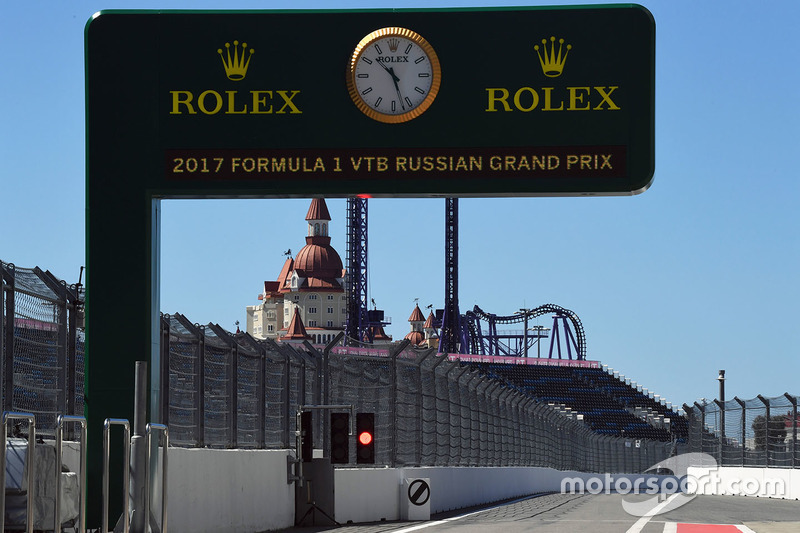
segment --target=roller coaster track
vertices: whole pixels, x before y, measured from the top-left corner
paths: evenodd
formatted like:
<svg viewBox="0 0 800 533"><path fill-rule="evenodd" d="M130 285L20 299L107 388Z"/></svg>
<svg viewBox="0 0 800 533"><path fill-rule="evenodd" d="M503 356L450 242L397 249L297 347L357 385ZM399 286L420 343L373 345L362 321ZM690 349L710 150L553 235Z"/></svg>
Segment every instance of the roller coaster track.
<svg viewBox="0 0 800 533"><path fill-rule="evenodd" d="M479 354L483 352L482 339L487 336L480 331L480 320L488 322L490 332L488 336L496 335L496 324L516 324L545 315L555 315L554 322L554 334L557 334L555 326L560 318L564 324L566 342L570 341L571 334L565 323L567 319L571 322L575 335L574 342L577 352L577 359L586 360L586 346L585 331L577 314L570 310L554 304L545 304L524 313L520 313L508 316L500 316L484 312L477 304L472 310L465 313L469 337L470 353ZM552 338L550 356L552 357Z"/></svg>

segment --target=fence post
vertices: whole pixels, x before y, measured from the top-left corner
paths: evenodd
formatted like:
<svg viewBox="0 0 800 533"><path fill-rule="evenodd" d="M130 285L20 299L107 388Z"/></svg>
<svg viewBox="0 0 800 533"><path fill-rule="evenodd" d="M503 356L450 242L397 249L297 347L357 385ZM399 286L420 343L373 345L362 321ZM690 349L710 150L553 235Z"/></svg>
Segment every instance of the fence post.
<svg viewBox="0 0 800 533"><path fill-rule="evenodd" d="M239 348L237 343L233 342L231 349L231 360L230 369L231 373L229 381L230 385L229 406L229 423L230 429L229 448L236 448L238 445L238 424L239 402L238 372L239 358Z"/></svg>
<svg viewBox="0 0 800 533"><path fill-rule="evenodd" d="M291 401L290 397L291 385L291 357L288 351L282 348L286 345L276 345L276 346L284 357L284 381L283 385L284 403L284 448L290 448L290 426L292 417L291 410Z"/></svg>
<svg viewBox="0 0 800 533"><path fill-rule="evenodd" d="M689 452L692 452L694 449L693 436L692 431L694 423L694 411L688 404L684 403L683 408L688 420L687 421L688 426L687 447Z"/></svg>
<svg viewBox="0 0 800 533"><path fill-rule="evenodd" d="M68 300L68 293L65 282L59 280L48 271L43 271L38 267L34 267L33 272L52 293L56 296L57 300L52 302L54 318L58 328L56 344L56 352L57 366L60 370L57 379L58 387L57 410L67 410L69 392L68 375L69 354L68 347L68 316L67 312Z"/></svg>
<svg viewBox="0 0 800 533"><path fill-rule="evenodd" d="M205 339L203 327L192 323L184 316L177 312L174 317L196 340L195 360L197 367L197 377L194 384L195 386L195 442L197 447L204 447L205 405Z"/></svg>
<svg viewBox="0 0 800 533"><path fill-rule="evenodd" d="M170 410L170 332L169 315L162 314L160 318L160 346L161 354L160 359L161 367L160 371L161 375L161 420L165 425L169 425Z"/></svg>
<svg viewBox="0 0 800 533"><path fill-rule="evenodd" d="M400 352L405 349L410 342L405 338L403 342L394 349L390 350L390 375L391 389L390 412L390 423L392 428L391 435L391 454L390 465L393 469L397 463L397 430L398 424L396 403L397 405L397 391L398 387L397 378L397 357Z"/></svg>
<svg viewBox="0 0 800 533"><path fill-rule="evenodd" d="M724 403L716 399L712 401L717 406L720 417L720 423L716 426L719 431L719 436L718 451L719 457L718 466L724 466L724 438L725 440L724 431L724 424L723 422L725 414L724 407Z"/></svg>
<svg viewBox="0 0 800 533"><path fill-rule="evenodd" d="M766 462L766 466L769 467L770 465L771 454L770 451L770 415L771 417L770 409L770 405L768 400L759 394L757 397L765 406L765 442Z"/></svg>
<svg viewBox="0 0 800 533"><path fill-rule="evenodd" d="M744 401L735 396L734 399L740 407L741 411L741 450L741 466L745 466L746 450L746 406Z"/></svg>
<svg viewBox="0 0 800 533"><path fill-rule="evenodd" d="M5 299L5 308L2 344L4 349L0 351L0 355L4 355L4 359L0 364L0 371L2 391L2 411L12 411L13 395L14 330L15 310L15 265L0 262L0 267L2 271L3 288L6 292Z"/></svg>
<svg viewBox="0 0 800 533"><path fill-rule="evenodd" d="M703 434L705 426L705 405L701 405L696 402L694 404L700 414L700 422L698 425L698 433L700 445L700 449L698 450L702 453L705 453L705 440Z"/></svg>
<svg viewBox="0 0 800 533"><path fill-rule="evenodd" d="M258 342L249 334L245 333L246 339L258 350L259 356L258 381L256 396L258 404L257 413L258 419L256 430L258 434L257 447L260 449L266 448L266 387L267 359L266 344L263 342Z"/></svg>
<svg viewBox="0 0 800 533"><path fill-rule="evenodd" d="M344 336L344 331L337 334L330 343L326 345L322 353L322 366L320 374L322 379L321 386L322 399L321 404L326 405L330 405L330 353L333 348L338 345ZM323 449L329 450L330 428L329 430L330 417L323 417Z"/></svg>
<svg viewBox="0 0 800 533"><path fill-rule="evenodd" d="M71 306L68 306L68 327L67 350L66 401L66 413L72 415L76 415L77 368L77 332L79 308L79 294L76 286L74 293L69 288L66 293L71 300ZM74 436L74 424L68 433L69 435Z"/></svg>
<svg viewBox="0 0 800 533"><path fill-rule="evenodd" d="M788 393L784 393L784 395L789 401L793 406L792 411L792 418L791 422L792 434L792 444L791 463L791 467L794 468L798 465L796 463L797 441L797 398L793 397Z"/></svg>

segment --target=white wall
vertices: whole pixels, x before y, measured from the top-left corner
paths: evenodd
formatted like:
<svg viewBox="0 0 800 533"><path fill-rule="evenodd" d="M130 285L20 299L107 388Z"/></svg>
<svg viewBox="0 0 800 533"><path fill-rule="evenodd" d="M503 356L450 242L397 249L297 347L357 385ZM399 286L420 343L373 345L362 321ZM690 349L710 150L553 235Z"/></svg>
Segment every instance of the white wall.
<svg viewBox="0 0 800 533"><path fill-rule="evenodd" d="M286 483L288 450L230 450L169 448L168 517L170 530L176 533L207 533L222 531L233 533L246 533L291 527L294 522L294 485ZM430 512L434 513L528 495L539 492L560 491L563 478L597 479L599 475L542 468L494 467L473 468L463 467L421 467L400 469L372 468L336 469L334 473L335 519L341 523L401 519L401 487L404 479L429 478L431 487ZM633 479L638 475L617 475Z"/></svg>
<svg viewBox="0 0 800 533"><path fill-rule="evenodd" d="M794 469L775 469L747 467L721 467L713 468L689 467L688 474L695 482L689 484L696 486L696 494L707 495L731 495L800 500L800 470Z"/></svg>
<svg viewBox="0 0 800 533"><path fill-rule="evenodd" d="M294 485L287 483L287 450L231 450L170 448L168 459L168 526L172 533L207 533L223 531L227 533L247 533L291 527L294 523Z"/></svg>
<svg viewBox="0 0 800 533"><path fill-rule="evenodd" d="M224 450L169 448L168 495L169 529L176 533L199 533L224 531L232 533L246 533L291 527L294 521L294 485L286 483L288 450ZM543 492L560 491L563 478L602 479L602 475L538 468L497 467L469 468L422 467L418 468L344 468L335 470L335 519L341 523L400 519L401 513L401 489L403 479L429 478L431 491L430 512L434 513ZM689 468L689 476L710 481L698 487L698 494L731 494L730 485L738 481L743 489L739 494L800 499L800 470L725 467L714 470ZM643 479L651 476L614 474L614 478ZM776 486L781 490L779 495L766 494Z"/></svg>
<svg viewBox="0 0 800 533"><path fill-rule="evenodd" d="M434 513L543 492L561 491L561 482L563 478L600 479L605 482L604 474L593 474L532 467L424 467L399 469L339 469L335 471L335 519L341 523L400 519L401 493L400 488L404 478L430 478L430 512ZM625 478L631 479L654 477L660 479L665 476L615 475L614 479Z"/></svg>

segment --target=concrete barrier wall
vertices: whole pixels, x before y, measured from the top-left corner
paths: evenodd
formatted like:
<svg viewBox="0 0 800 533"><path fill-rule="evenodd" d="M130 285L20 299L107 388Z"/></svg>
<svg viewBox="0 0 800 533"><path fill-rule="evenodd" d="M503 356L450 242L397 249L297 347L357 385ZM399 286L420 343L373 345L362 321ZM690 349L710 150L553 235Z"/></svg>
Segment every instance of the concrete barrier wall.
<svg viewBox="0 0 800 533"><path fill-rule="evenodd" d="M445 467L426 467L420 468L386 469L339 469L335 471L335 519L341 523L352 523L399 519L402 505L400 488L404 479L425 478L430 479L430 512L435 513L544 492L560 492L563 479L570 478L595 481L586 490L604 490L609 478L604 475L542 468L502 467L468 468ZM666 476L614 475L612 480L629 479L632 486L638 479L641 486L645 486L647 478L655 478L660 482Z"/></svg>
<svg viewBox="0 0 800 533"><path fill-rule="evenodd" d="M287 457L290 452L283 450L231 450L170 448L168 459L168 520L169 530L174 533L217 533L221 531L232 533L247 533L291 527L294 523L294 485L287 483Z"/></svg>
<svg viewBox="0 0 800 533"><path fill-rule="evenodd" d="M687 470L691 480L688 488L696 487L696 494L707 495L731 495L800 500L800 470L794 469L775 469L747 467L725 467L709 468L691 467Z"/></svg>
<svg viewBox="0 0 800 533"><path fill-rule="evenodd" d="M228 450L169 448L168 506L169 528L176 533L199 533L225 531L233 533L248 533L292 527L294 520L294 485L287 483L287 459L289 452L285 450ZM430 480L430 512L435 513L524 496L540 492L561 491L563 479L570 478L593 482L586 487L588 491L606 490L609 480L607 475L554 470L545 468L488 467L483 468L423 467L393 469L387 468L335 469L335 517L341 524L401 519L401 487L404 479L426 478ZM714 470L690 468L689 475L699 479L697 494L740 494L754 496L800 499L800 470L725 467ZM650 477L662 482L665 476L625 475L614 474L611 479L616 482L623 478L645 486Z"/></svg>

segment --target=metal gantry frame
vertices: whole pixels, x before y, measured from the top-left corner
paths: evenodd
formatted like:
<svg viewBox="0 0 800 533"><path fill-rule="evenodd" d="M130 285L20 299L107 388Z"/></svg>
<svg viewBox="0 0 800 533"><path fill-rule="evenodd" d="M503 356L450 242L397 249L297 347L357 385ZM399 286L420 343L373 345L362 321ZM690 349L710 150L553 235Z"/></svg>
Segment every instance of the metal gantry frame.
<svg viewBox="0 0 800 533"><path fill-rule="evenodd" d="M357 197L347 198L347 302L346 343L351 344L359 342L372 342L374 338L368 323L367 304L368 299L367 288L368 209L367 198Z"/></svg>
<svg viewBox="0 0 800 533"><path fill-rule="evenodd" d="M459 242L458 229L458 198L445 198L445 302L439 346L439 353L467 353L468 339L459 311L458 296L459 292L458 283L458 246Z"/></svg>

